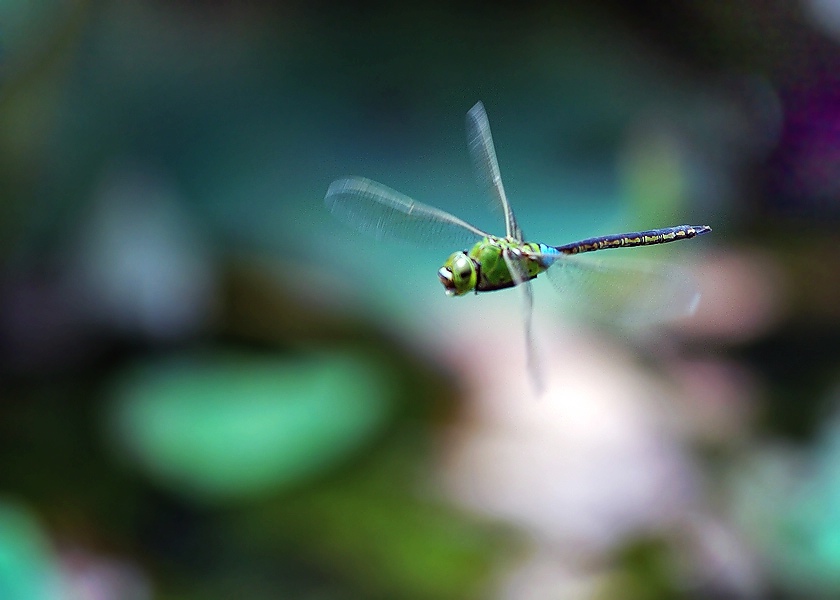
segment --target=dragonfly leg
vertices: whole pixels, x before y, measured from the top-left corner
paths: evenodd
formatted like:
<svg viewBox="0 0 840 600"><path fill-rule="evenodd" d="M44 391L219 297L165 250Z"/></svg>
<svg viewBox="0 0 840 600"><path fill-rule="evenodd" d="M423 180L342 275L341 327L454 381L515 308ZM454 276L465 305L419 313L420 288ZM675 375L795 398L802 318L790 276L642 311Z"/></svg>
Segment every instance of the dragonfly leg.
<svg viewBox="0 0 840 600"><path fill-rule="evenodd" d="M475 267L476 273L476 282L482 282L481 262L477 259L473 259ZM478 296L479 290L479 285L477 284L474 289L474 294Z"/></svg>

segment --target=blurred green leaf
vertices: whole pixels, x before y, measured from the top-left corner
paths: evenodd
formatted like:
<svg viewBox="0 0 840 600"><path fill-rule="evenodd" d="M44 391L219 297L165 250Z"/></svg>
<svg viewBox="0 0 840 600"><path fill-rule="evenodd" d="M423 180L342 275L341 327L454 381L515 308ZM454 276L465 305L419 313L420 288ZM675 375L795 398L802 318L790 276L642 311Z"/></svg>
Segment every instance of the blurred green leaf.
<svg viewBox="0 0 840 600"><path fill-rule="evenodd" d="M114 407L107 422L109 436L139 466L169 489L207 499L246 496L292 486L321 473L357 450L383 427L389 415L392 390L385 374L368 360L349 354L334 353L292 358L270 358L242 355L196 356L150 362L129 369L118 377L113 389Z"/></svg>
<svg viewBox="0 0 840 600"><path fill-rule="evenodd" d="M12 503L0 502L0 597L4 600L49 600L53 598L57 579L46 538L33 517L22 507Z"/></svg>

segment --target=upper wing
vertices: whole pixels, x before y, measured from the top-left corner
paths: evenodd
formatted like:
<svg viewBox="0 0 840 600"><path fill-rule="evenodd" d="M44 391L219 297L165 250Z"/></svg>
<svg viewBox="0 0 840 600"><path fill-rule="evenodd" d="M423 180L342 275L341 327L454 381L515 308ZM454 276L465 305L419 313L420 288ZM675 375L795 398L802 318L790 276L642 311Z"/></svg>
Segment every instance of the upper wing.
<svg viewBox="0 0 840 600"><path fill-rule="evenodd" d="M469 150L478 180L480 185L489 189L494 201L503 210L506 226L506 235L522 242L523 236L516 222L515 216L508 202L503 186L487 115L482 103L478 102L467 112L466 123L467 137Z"/></svg>
<svg viewBox="0 0 840 600"><path fill-rule="evenodd" d="M594 257L588 254L554 256L543 255L548 262L556 258L546 273L548 278L560 293L561 302L570 312L584 315L593 320L629 328L643 327L689 316L695 312L700 299L699 284L685 269L665 263L615 257Z"/></svg>
<svg viewBox="0 0 840 600"><path fill-rule="evenodd" d="M418 202L374 181L357 176L333 181L325 195L325 204L333 214L364 233L372 235L379 239L391 239L404 240L432 247L448 246L467 247L488 234L446 212Z"/></svg>

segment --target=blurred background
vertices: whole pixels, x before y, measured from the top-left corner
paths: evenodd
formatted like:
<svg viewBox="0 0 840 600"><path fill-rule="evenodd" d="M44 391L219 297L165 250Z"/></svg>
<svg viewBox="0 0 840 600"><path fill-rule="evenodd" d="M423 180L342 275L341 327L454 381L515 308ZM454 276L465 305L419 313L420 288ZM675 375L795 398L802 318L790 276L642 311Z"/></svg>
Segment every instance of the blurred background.
<svg viewBox="0 0 840 600"><path fill-rule="evenodd" d="M831 0L736 0L727 3L579 1L552 4L251 2L122 0L6 1L0 3L0 593L3 600L299 599L598 599L838 597L840 588L840 4ZM464 114L479 99L486 105L509 198L529 239L557 245L596 235L688 223L712 225L713 233L689 242L630 252L693 276L703 296L695 316L633 337L557 311L554 287L537 279L535 335L546 374L547 392L536 397L526 376L520 298L515 291L447 299L434 273L454 247L419 248L367 238L331 217L322 200L331 180L351 174L369 177L496 233L503 227L474 181L464 137Z"/></svg>

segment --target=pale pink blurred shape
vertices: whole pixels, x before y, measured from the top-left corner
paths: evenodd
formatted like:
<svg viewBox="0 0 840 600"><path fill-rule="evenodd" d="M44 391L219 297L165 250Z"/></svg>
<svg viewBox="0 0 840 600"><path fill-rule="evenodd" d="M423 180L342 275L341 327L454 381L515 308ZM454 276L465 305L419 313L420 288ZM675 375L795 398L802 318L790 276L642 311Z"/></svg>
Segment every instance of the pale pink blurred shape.
<svg viewBox="0 0 840 600"><path fill-rule="evenodd" d="M682 391L675 403L676 411L686 437L714 443L725 443L742 439L752 430L754 415L761 392L759 378L742 364L715 358L694 359L681 357L667 362L666 366L669 378Z"/></svg>
<svg viewBox="0 0 840 600"><path fill-rule="evenodd" d="M758 385L751 373L730 363L687 358L680 353L681 329L652 333L638 346L654 352L660 377L638 360L634 339L608 337L586 328L546 323L548 307L536 317L536 343L548 384L544 396L535 396L527 376L521 320L515 311L518 298L511 294L506 301L500 295L482 303L480 311L459 308L454 316L441 315L439 348L467 382L468 402L464 420L450 430L443 468L447 489L459 502L476 512L514 525L532 541L531 554L522 558L499 583L498 596L506 599L587 598L615 584L613 566L606 559L614 549L641 536L664 540L674 551L674 580L689 590L715 589L746 598L756 597L761 583L752 553L708 505L702 477L684 445L685 438L731 442L748 429Z"/></svg>
<svg viewBox="0 0 840 600"><path fill-rule="evenodd" d="M714 251L705 255L705 259L692 267L701 291L701 299L694 317L680 324L682 332L697 337L719 339L731 342L741 342L758 337L774 326L783 315L786 308L787 296L784 275L771 258L754 251L730 247L724 251Z"/></svg>
<svg viewBox="0 0 840 600"><path fill-rule="evenodd" d="M60 584L60 597L56 600L151 600L153 596L151 584L144 572L134 564L112 557L97 555L77 546L59 552Z"/></svg>
<svg viewBox="0 0 840 600"><path fill-rule="evenodd" d="M660 528L678 517L693 497L694 475L679 444L660 424L654 401L678 393L655 382L633 366L630 356L610 341L567 331L552 331L563 343L543 356L548 375L548 391L539 399L522 392L529 388L526 377L515 361L496 361L500 368L474 371L493 363L503 342L476 341L467 355L473 359L472 421L453 436L446 467L448 486L459 501L478 511L514 523L535 539L575 548L575 552L601 554L633 532ZM499 335L504 328L498 327L484 335Z"/></svg>

